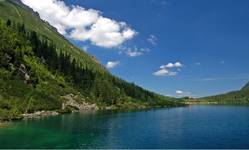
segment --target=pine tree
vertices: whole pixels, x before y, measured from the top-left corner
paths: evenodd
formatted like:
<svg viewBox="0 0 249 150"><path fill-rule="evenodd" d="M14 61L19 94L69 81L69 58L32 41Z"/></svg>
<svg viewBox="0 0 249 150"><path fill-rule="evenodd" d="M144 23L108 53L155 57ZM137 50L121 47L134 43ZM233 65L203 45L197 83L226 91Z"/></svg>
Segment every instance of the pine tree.
<svg viewBox="0 0 249 150"><path fill-rule="evenodd" d="M8 19L6 23L6 26L9 27L11 26L11 21Z"/></svg>

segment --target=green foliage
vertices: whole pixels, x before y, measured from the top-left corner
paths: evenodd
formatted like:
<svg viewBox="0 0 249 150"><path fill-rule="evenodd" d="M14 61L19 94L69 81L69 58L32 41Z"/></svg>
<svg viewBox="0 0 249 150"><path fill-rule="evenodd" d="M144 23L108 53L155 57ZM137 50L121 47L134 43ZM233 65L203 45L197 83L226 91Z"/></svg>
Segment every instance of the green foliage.
<svg viewBox="0 0 249 150"><path fill-rule="evenodd" d="M5 21L10 20L12 25L13 26L17 26L17 24L21 24L25 23L25 27L26 29L34 31L40 35L46 37L52 41L53 41L57 48L63 50L64 53L66 53L72 57L70 58L75 58L84 68L88 68L94 71L95 72L106 72L106 70L104 67L94 60L94 58L78 48L73 45L60 34L59 34L55 28L51 26L46 22L42 21L37 13L32 11L31 9L25 6L18 0L7 0L5 1L0 1L0 19L7 20Z"/></svg>
<svg viewBox="0 0 249 150"><path fill-rule="evenodd" d="M229 92L229 93L213 96L201 98L200 101L213 102L215 102L221 104L249 104L249 92L248 83L247 85L243 87L240 91Z"/></svg>
<svg viewBox="0 0 249 150"><path fill-rule="evenodd" d="M60 35L50 26L46 23L42 22L35 14L23 6L16 4L16 1L0 1L0 8L0 21L0 109L0 118L6 118L6 116L19 117L23 113L41 110L57 110L61 109L62 97L68 94L75 94L84 99L92 103L96 103L101 106L116 106L119 108L127 108L128 104L132 107L147 106L159 107L168 106L179 106L183 104L171 98L162 96L144 89L132 83L127 82L111 75L106 69L90 56L72 45Z"/></svg>

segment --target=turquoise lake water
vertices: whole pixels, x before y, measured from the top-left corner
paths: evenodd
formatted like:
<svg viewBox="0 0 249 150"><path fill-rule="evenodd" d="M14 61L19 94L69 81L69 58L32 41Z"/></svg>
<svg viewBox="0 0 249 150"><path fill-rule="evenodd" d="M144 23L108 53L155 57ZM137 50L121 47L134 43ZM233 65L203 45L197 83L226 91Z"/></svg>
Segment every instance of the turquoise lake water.
<svg viewBox="0 0 249 150"><path fill-rule="evenodd" d="M249 148L249 107L243 106L234 106L197 105L193 106L165 109L158 109L128 112L116 112L112 111L98 112L90 112L70 114L23 121L10 123L7 127L0 128L0 148L144 148L231 148Z"/></svg>

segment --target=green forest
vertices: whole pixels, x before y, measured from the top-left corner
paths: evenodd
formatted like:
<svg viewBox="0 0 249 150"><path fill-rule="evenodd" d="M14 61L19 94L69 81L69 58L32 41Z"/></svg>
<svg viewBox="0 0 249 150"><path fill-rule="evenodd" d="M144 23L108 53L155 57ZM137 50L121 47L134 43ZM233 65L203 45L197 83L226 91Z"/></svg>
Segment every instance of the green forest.
<svg viewBox="0 0 249 150"><path fill-rule="evenodd" d="M55 110L60 111L63 100L62 97L69 94L77 95L76 101L84 101L96 104L101 107L114 106L121 109L138 108L142 106L143 108L152 107L165 107L182 106L183 104L174 98L162 96L144 89L132 83L127 82L110 74L105 68L89 55L83 52L80 52L67 41L52 29L50 33L52 36L42 34L37 30L33 30L29 27L32 23L19 21L11 16L9 20L3 11L0 15L0 41L0 120L19 119L23 113L30 113L43 110ZM8 8L10 5L15 7L26 13L26 10L12 1L1 2L1 10ZM37 16L31 16L39 20L37 24L48 26L41 21ZM80 53L81 57L75 57L76 53ZM67 49L66 45L70 45L71 49ZM38 26L33 29L38 29Z"/></svg>
<svg viewBox="0 0 249 150"><path fill-rule="evenodd" d="M249 103L249 83L247 83L241 90L237 91L235 91L223 94L213 96L205 97L202 98L198 100L200 101L203 102L214 102L220 104L244 104L248 105Z"/></svg>

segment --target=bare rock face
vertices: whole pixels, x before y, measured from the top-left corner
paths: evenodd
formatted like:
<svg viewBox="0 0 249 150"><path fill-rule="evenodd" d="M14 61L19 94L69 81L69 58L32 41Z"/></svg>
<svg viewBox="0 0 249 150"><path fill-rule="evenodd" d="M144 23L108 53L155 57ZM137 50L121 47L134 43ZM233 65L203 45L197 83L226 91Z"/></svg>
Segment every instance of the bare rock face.
<svg viewBox="0 0 249 150"><path fill-rule="evenodd" d="M19 74L22 76L25 81L25 83L29 81L30 81L30 76L27 71L26 66L23 64L21 64L18 70Z"/></svg>
<svg viewBox="0 0 249 150"><path fill-rule="evenodd" d="M96 104L92 104L88 103L83 100L81 102L77 102L75 99L77 98L77 95L69 94L67 95L62 97L64 102L62 104L62 110L64 110L68 107L74 108L79 111L90 110L97 110L99 109L97 105Z"/></svg>
<svg viewBox="0 0 249 150"><path fill-rule="evenodd" d="M27 67L23 64L21 64L18 70L20 74L25 75L27 71L26 68Z"/></svg>
<svg viewBox="0 0 249 150"><path fill-rule="evenodd" d="M30 81L30 77L29 74L25 73L25 79L26 81Z"/></svg>

